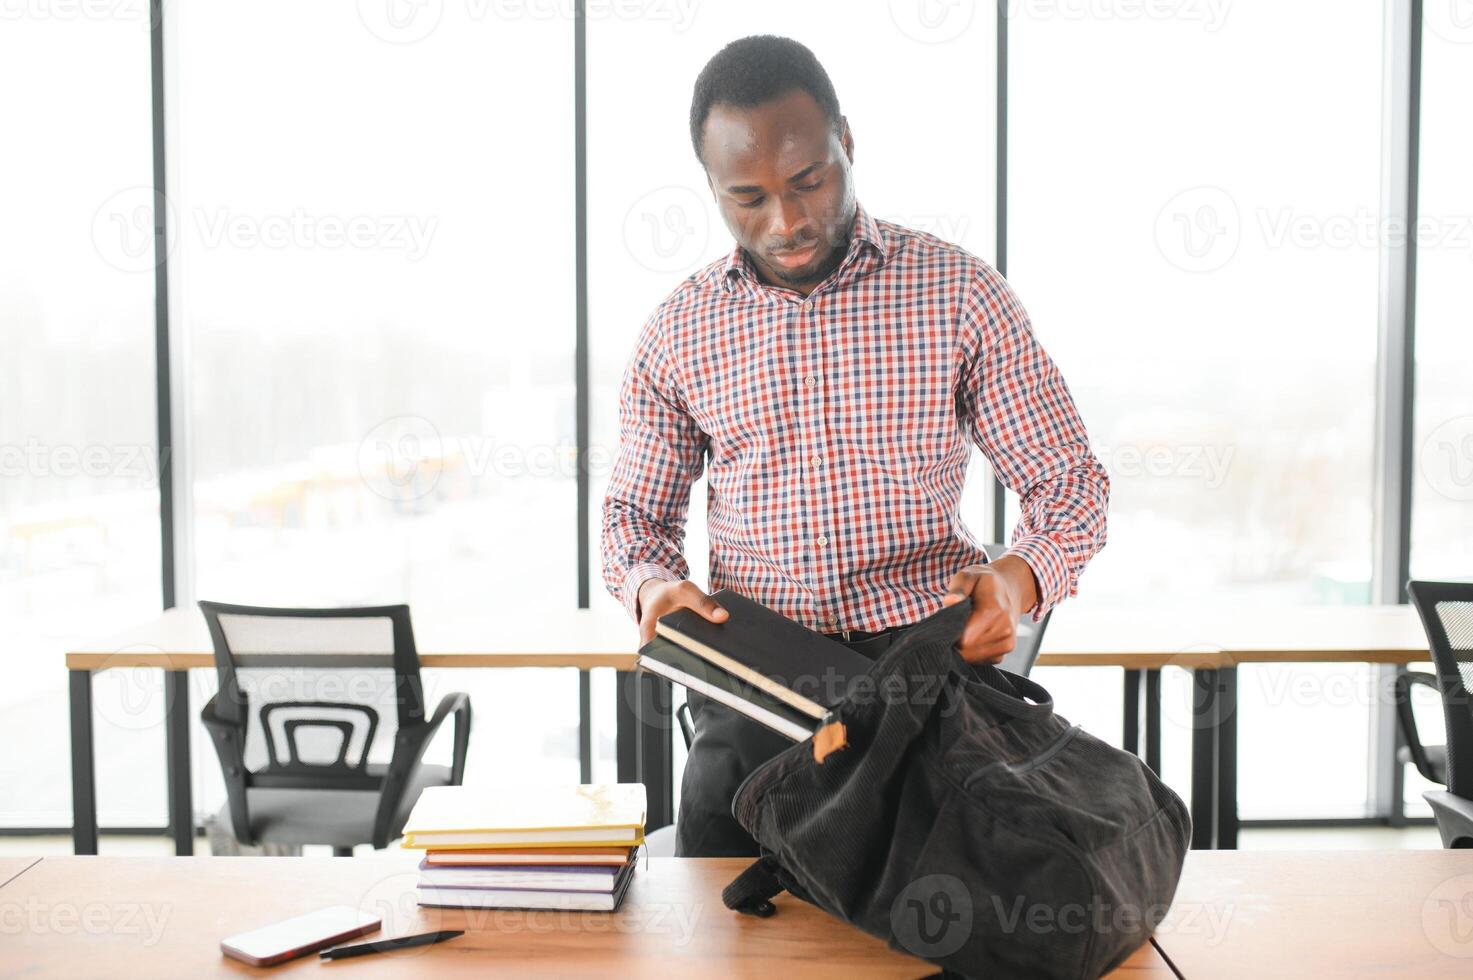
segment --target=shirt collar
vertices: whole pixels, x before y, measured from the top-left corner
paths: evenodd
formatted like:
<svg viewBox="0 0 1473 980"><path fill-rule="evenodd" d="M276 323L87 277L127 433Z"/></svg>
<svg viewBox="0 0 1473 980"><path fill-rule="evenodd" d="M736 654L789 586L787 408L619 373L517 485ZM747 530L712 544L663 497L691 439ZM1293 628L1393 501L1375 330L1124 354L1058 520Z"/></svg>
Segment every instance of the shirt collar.
<svg viewBox="0 0 1473 980"><path fill-rule="evenodd" d="M881 265L887 261L891 252L891 245L879 224L860 203L856 201L856 212L850 231L846 263L862 245L866 244L876 251ZM721 268L720 280L728 292L732 289L738 276L756 281L755 273L745 250L738 243L727 257Z"/></svg>

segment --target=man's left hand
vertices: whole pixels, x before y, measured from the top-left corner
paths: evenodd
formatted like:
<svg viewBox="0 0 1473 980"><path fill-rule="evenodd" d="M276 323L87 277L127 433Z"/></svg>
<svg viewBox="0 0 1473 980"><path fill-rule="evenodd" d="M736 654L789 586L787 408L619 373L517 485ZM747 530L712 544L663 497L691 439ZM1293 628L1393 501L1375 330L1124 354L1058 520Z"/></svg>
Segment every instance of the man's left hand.
<svg viewBox="0 0 1473 980"><path fill-rule="evenodd" d="M969 596L973 599L973 607L960 638L959 651L965 661L998 664L1015 647L1017 627L1021 615L1037 603L1037 584L1030 566L1018 556L1004 555L993 562L966 566L951 577L942 606L950 606Z"/></svg>

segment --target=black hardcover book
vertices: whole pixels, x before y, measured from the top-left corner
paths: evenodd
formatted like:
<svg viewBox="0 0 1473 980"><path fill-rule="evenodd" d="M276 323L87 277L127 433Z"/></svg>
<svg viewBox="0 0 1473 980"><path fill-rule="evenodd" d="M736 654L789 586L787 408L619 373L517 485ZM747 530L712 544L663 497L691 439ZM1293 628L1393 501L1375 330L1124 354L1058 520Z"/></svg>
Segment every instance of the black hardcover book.
<svg viewBox="0 0 1473 980"><path fill-rule="evenodd" d="M810 735L816 724L810 716L782 700L749 684L662 636L657 635L640 649L638 667L697 692L797 741L802 741Z"/></svg>
<svg viewBox="0 0 1473 980"><path fill-rule="evenodd" d="M842 701L855 680L868 672L873 661L837 642L729 589L721 589L711 595L729 614L722 623L712 623L695 611L684 607L656 620L656 633L736 678L801 712L817 724L831 707Z"/></svg>

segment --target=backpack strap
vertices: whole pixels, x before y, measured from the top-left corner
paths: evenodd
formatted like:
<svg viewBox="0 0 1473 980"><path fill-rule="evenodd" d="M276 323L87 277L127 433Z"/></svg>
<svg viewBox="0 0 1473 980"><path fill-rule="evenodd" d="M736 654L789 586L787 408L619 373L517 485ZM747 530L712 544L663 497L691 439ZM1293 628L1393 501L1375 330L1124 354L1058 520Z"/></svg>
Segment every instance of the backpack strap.
<svg viewBox="0 0 1473 980"><path fill-rule="evenodd" d="M775 913L777 907L769 900L785 888L776 875L777 863L773 858L765 856L758 859L722 890L722 899L725 906L741 913L761 917L768 917Z"/></svg>

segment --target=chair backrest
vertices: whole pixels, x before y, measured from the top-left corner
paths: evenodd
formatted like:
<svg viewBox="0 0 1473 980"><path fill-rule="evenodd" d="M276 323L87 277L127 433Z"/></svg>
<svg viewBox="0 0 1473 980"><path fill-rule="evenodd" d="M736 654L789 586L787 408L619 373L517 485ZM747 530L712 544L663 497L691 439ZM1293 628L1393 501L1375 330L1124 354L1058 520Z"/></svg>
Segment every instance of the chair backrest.
<svg viewBox="0 0 1473 980"><path fill-rule="evenodd" d="M1447 784L1452 794L1473 800L1473 583L1412 581L1408 583L1408 591L1423 623L1441 691L1446 726Z"/></svg>
<svg viewBox="0 0 1473 980"><path fill-rule="evenodd" d="M997 666L1021 676L1028 676L1039 654L1044 633L1054 611L1050 610L1040 622L1033 623L1028 615L1022 616L1018 625L1015 646ZM983 548L989 562L1001 556L1006 550L1006 546L998 543L984 543Z"/></svg>
<svg viewBox="0 0 1473 980"><path fill-rule="evenodd" d="M407 605L302 610L199 602L211 634L220 689L213 703L215 716L245 732L241 753L245 785L375 789L381 779L368 773L369 762L389 762L396 730L425 721L423 690Z"/></svg>

